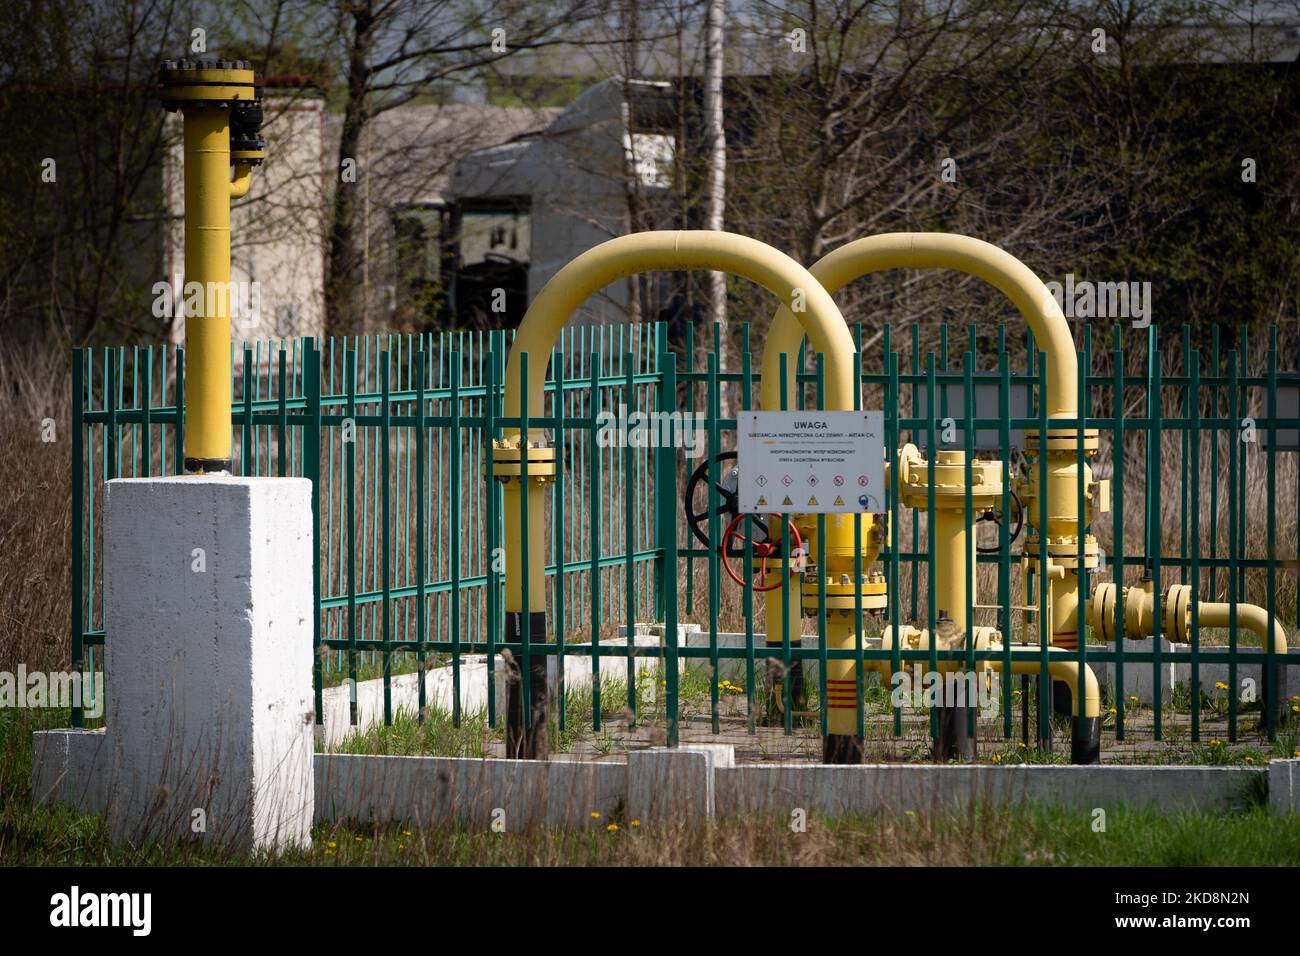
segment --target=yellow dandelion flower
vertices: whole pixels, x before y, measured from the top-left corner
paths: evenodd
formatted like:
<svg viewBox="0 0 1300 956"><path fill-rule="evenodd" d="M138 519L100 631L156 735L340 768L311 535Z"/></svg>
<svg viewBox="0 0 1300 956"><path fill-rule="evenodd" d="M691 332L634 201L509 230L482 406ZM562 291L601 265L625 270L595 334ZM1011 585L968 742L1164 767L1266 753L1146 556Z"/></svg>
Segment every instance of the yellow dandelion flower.
<svg viewBox="0 0 1300 956"><path fill-rule="evenodd" d="M607 832L616 832L620 829L618 825L613 823L609 823L606 827Z"/></svg>
<svg viewBox="0 0 1300 956"><path fill-rule="evenodd" d="M1019 748L1024 749L1026 748L1026 744L1023 742L1019 742L1018 745Z"/></svg>
<svg viewBox="0 0 1300 956"><path fill-rule="evenodd" d="M1139 700L1138 696L1134 695L1130 695L1128 700L1136 704Z"/></svg>
<svg viewBox="0 0 1300 956"><path fill-rule="evenodd" d="M412 836L411 831L408 831L404 830L403 832L403 836L408 837Z"/></svg>
<svg viewBox="0 0 1300 956"><path fill-rule="evenodd" d="M640 827L642 822L638 819L633 819L630 824L633 827Z"/></svg>
<svg viewBox="0 0 1300 956"><path fill-rule="evenodd" d="M1228 685L1221 681L1216 681L1215 688L1221 690L1228 690Z"/></svg>
<svg viewBox="0 0 1300 956"><path fill-rule="evenodd" d="M994 763L1000 763L1002 758L1002 754L994 754L992 758Z"/></svg>
<svg viewBox="0 0 1300 956"><path fill-rule="evenodd" d="M601 815L598 811L592 811L590 815L592 819L600 819Z"/></svg>
<svg viewBox="0 0 1300 956"><path fill-rule="evenodd" d="M331 840L326 843L327 847L332 848L336 847L337 846L336 842Z"/></svg>
<svg viewBox="0 0 1300 956"><path fill-rule="evenodd" d="M1109 709L1109 713L1113 715L1113 714L1117 714L1117 708L1115 707L1110 707Z"/></svg>

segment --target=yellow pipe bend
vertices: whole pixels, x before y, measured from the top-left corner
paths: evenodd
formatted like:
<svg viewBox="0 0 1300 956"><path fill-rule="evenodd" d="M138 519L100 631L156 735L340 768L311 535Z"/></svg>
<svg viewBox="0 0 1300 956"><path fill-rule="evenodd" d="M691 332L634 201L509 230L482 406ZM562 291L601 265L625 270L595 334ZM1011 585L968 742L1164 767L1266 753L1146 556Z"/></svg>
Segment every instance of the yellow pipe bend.
<svg viewBox="0 0 1300 956"><path fill-rule="evenodd" d="M231 200L244 198L249 191L251 185L252 165L238 162L235 166L235 177L230 186L230 196Z"/></svg>
<svg viewBox="0 0 1300 956"><path fill-rule="evenodd" d="M1048 671L1053 679L1065 683L1070 690L1073 715L1078 716L1082 707L1083 717L1094 718L1100 716L1100 700L1099 683L1091 666L1084 665L1084 684L1082 698L1079 692L1078 661L1058 658L1070 652L1054 648L1049 656ZM996 649L1001 637L995 628L978 626L974 629L977 650ZM917 650L929 650L930 641L928 629L920 629L907 625L902 625L900 639L913 641ZM1038 674L1041 670L1041 662L1035 653L1035 658L1012 657L1011 674ZM868 663L869 669L877 671L887 680L890 676L890 661L873 661ZM883 632L881 649L888 650L893 647L895 628L889 625ZM1001 673L1005 662L999 658L988 658L978 663ZM953 662L940 663L940 672L962 666Z"/></svg>
<svg viewBox="0 0 1300 956"><path fill-rule="evenodd" d="M1073 418L1077 411L1077 362L1072 335L1061 309L1043 282L1022 262L999 247L972 237L943 233L889 233L857 239L827 254L808 270L831 295L857 278L879 271L896 268L944 268L966 273L993 285L1011 300L1032 330L1038 347L1047 353L1047 412L1051 418ZM783 307L776 313L766 338L761 368L761 404L767 408L779 407L779 374L781 353L796 356L803 334L793 314ZM793 407L794 375L790 375L790 402Z"/></svg>
<svg viewBox="0 0 1300 956"><path fill-rule="evenodd" d="M504 416L520 416L519 367L522 352L549 362L550 353L567 320L590 296L619 278L642 272L689 269L719 271L748 278L775 294L800 340L806 331L815 349L825 354L826 400L828 409L853 409L853 339L836 304L808 270L793 259L759 240L717 230L640 232L611 239L577 256L550 279L532 303L518 329L507 363L504 404ZM528 404L529 415L543 416L544 367L534 367L530 373ZM802 306L798 316L791 309Z"/></svg>
<svg viewBox="0 0 1300 956"><path fill-rule="evenodd" d="M658 231L637 233L608 240L573 259L548 281L527 311L516 334L507 362L504 398L504 416L520 417L523 398L520 386L521 356L526 353L539 362L530 370L527 399L529 416L544 416L544 372L552 350L568 319L591 295L621 277L648 271L699 269L722 271L751 279L776 295L788 310L798 308L800 318L794 320L826 357L826 407L845 410L854 408L855 367L854 343L843 318L831 297L802 265L769 245L748 237L717 231ZM521 563L522 544L521 523L522 503L518 481L510 481L503 496L506 551L506 611L523 612ZM528 612L536 613L545 611L543 502L540 482L530 481L527 492L529 512ZM506 429L508 442L520 439L518 427Z"/></svg>
<svg viewBox="0 0 1300 956"><path fill-rule="evenodd" d="M1268 613L1265 608L1251 604L1237 604L1237 624L1258 635L1263 647L1268 638ZM1199 624L1204 627L1229 628L1232 604L1215 602L1199 602L1198 611ZM1272 631L1271 642L1275 654L1288 655L1289 649L1285 629L1281 622L1281 616L1275 613Z"/></svg>

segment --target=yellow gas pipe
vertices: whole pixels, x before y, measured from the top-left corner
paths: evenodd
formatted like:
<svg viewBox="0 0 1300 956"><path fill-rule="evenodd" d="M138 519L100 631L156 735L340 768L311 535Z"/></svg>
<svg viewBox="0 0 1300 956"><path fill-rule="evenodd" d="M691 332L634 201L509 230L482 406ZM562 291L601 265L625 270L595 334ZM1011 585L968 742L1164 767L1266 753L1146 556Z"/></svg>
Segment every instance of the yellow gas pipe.
<svg viewBox="0 0 1300 956"><path fill-rule="evenodd" d="M956 270L984 280L1003 292L1022 314L1047 358L1047 417L1066 420L1077 417L1077 363L1071 333L1058 304L1040 279L1019 260L994 245L970 237L940 233L891 233L859 239L829 253L809 269L832 295L853 279L890 268L940 268ZM1049 528L1039 530L1037 510L1029 505L1037 491L1037 467L1027 493L1028 523L1049 541L1045 570L1050 579L1049 624L1054 643L1072 647L1077 629L1078 589L1077 551L1081 525L1077 505L1076 431L1071 428L1049 429L1047 448ZM792 314L784 307L777 312L767 336L761 369L764 407L779 407L779 368L783 353L791 367L803 336ZM965 594L942 590L936 599L952 613L964 616ZM1085 567L1096 567L1098 552L1094 538L1088 536L1085 543ZM1096 449L1097 433L1094 428L1085 431L1085 448ZM1091 492L1091 473L1085 462L1085 495ZM794 375L790 375L788 402L794 401ZM946 588L961 575L944 574ZM1037 571L1036 549L1030 563ZM768 609L769 633L774 618ZM780 626L779 608L774 622ZM1038 545L1029 543L1027 553Z"/></svg>
<svg viewBox="0 0 1300 956"><path fill-rule="evenodd" d="M826 405L832 409L852 409L855 375L852 338L834 301L801 265L768 245L748 237L716 231L661 231L637 233L609 240L575 258L550 279L527 310L514 339L506 367L504 416L517 419L526 405L530 418L544 416L544 372L551 352L566 322L588 297L619 278L646 271L705 269L739 275L762 285L789 307L801 306L796 324L826 357ZM522 617L528 613L528 641L546 641L545 540L543 484L555 474L555 449L546 446L543 429L530 428L527 437L509 428L493 448L494 473L504 481L506 629L508 642L522 641ZM531 727L525 732L522 726L522 702L509 714L516 732L507 727L507 754L516 757L544 757L548 748L545 736L545 664L542 660L539 680L532 678ZM526 455L528 474L528 607L523 607L521 457ZM521 392L522 355L530 355L527 396Z"/></svg>
<svg viewBox="0 0 1300 956"><path fill-rule="evenodd" d="M1190 643L1192 631L1191 585L1178 584L1169 586L1159 604L1162 614L1161 635L1171 642ZM1152 581L1148 576L1138 586L1123 586L1125 634L1152 637L1157 604ZM1275 657L1288 655L1289 649L1285 629L1276 612L1270 632L1267 609L1256 605L1238 603L1236 607L1237 625L1259 636L1262 648L1271 645ZM1114 641L1116 604L1120 590L1114 581L1097 584L1090 595L1086 610L1087 623L1103 640ZM1230 628L1233 605L1228 602L1197 602L1197 620L1200 627ZM1279 665L1279 674L1283 673L1284 665Z"/></svg>
<svg viewBox="0 0 1300 956"><path fill-rule="evenodd" d="M224 472L231 468L230 202L247 194L253 166L261 164L265 147L257 136L261 115L255 72L244 61L181 61L166 61L160 71L160 93L165 110L183 110L185 233L185 301L201 301L200 313L185 315L185 401L184 468L187 473ZM196 282L198 295L189 295ZM233 162L236 179L230 179Z"/></svg>

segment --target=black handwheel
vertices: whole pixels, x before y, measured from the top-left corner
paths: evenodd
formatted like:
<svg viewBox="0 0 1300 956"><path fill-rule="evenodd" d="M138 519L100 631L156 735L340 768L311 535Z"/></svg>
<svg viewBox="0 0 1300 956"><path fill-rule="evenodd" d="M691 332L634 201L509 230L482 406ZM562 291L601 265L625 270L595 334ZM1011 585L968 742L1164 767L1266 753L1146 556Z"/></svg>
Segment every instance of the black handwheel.
<svg viewBox="0 0 1300 956"><path fill-rule="evenodd" d="M698 541L710 549L721 548L723 544L711 542L708 535L709 508L708 501L708 476L710 461L706 460L697 467L688 479L683 500L684 512L691 531ZM727 528L739 514L737 489L738 483L737 453L732 450L716 454L718 480L714 486L719 496L716 512L720 520L720 531ZM768 535L766 523L757 516L751 519L756 544L766 539ZM743 550L729 556L743 558Z"/></svg>

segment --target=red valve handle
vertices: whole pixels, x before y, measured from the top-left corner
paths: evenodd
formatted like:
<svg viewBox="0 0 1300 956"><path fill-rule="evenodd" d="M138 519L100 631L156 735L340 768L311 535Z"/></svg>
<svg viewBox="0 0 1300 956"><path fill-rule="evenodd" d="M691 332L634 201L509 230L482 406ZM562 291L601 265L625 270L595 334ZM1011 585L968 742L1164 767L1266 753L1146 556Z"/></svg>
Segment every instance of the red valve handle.
<svg viewBox="0 0 1300 956"><path fill-rule="evenodd" d="M728 575L734 582L743 587L745 582L734 570L728 557L728 546L733 536L739 538L742 543L746 536L738 531L738 526L748 515L738 514L728 525L722 540L721 552L723 559L723 565ZM753 544L754 556L762 559L760 570L760 581L765 580L767 576L767 563L769 558L775 556L776 546L772 541L764 541ZM801 550L803 542L797 528L792 521L786 521L792 535L796 550ZM765 585L756 582L752 584L753 590L763 592L772 591L781 586L782 582L779 578L773 584Z"/></svg>

